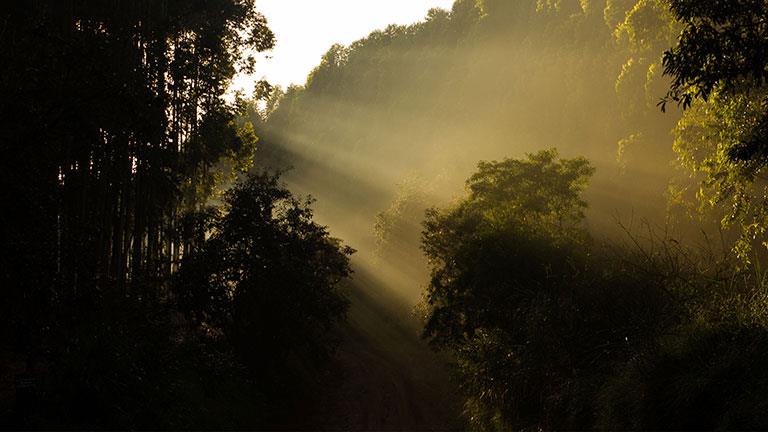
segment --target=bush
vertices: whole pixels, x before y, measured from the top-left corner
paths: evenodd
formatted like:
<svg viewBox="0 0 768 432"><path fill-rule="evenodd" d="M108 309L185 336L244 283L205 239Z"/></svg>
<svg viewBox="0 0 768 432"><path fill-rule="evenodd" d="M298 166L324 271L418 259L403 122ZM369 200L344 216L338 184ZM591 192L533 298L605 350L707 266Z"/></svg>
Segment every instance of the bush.
<svg viewBox="0 0 768 432"><path fill-rule="evenodd" d="M209 429L257 427L263 420L265 399L228 347L189 332L170 304L144 300L132 295L117 295L106 289L95 299L81 299L81 309L70 309L69 315L59 317L60 327L54 330L53 341L37 354L31 370L37 382L34 398L28 407L18 407L14 428L135 429Z"/></svg>
<svg viewBox="0 0 768 432"><path fill-rule="evenodd" d="M277 176L265 175L250 176L225 194L223 209L205 212L212 217L207 220L208 238L192 253L185 257L174 284L174 291L181 308L198 328L213 336L223 338L249 367L263 386L278 389L284 386L287 376L303 368L312 368L326 360L334 348L333 328L344 318L348 302L338 283L350 275L349 256L354 251L330 236L326 228L312 222L311 200L300 201L279 184Z"/></svg>
<svg viewBox="0 0 768 432"><path fill-rule="evenodd" d="M723 325L710 328L698 328L666 338L658 350L644 353L627 364L603 389L600 396L602 404L598 428L609 430L764 430L768 424L768 400L765 395L768 378L764 362L768 355L768 330L760 326Z"/></svg>
<svg viewBox="0 0 768 432"><path fill-rule="evenodd" d="M432 279L427 291L427 319L424 333L436 347L456 352L470 423L480 430L541 429L762 429L768 426L764 387L768 378L762 371L762 359L768 354L764 278L734 269L733 261L715 259L713 254L693 251L666 236L638 237L628 230L626 244L594 242L581 225L585 203L579 198L591 171L585 160L558 160L555 152L547 151L519 160L480 164L479 171L469 179L469 195L450 209L429 211L424 226L423 247L432 265Z"/></svg>

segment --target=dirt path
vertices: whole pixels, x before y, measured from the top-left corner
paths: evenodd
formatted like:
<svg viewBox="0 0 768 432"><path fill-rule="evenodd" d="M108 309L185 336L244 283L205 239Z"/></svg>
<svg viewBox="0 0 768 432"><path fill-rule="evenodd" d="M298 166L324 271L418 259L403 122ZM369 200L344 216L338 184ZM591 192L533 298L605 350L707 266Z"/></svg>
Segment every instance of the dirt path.
<svg viewBox="0 0 768 432"><path fill-rule="evenodd" d="M333 430L378 431L406 430L410 431L443 430L465 430L461 417L461 404L457 390L450 379L447 359L431 351L419 337L418 326L411 317L409 307L393 304L386 294L372 287L373 281L358 273L356 277L356 285L351 294L351 305L348 322L343 331L343 339L332 367L335 372L325 390L314 398L314 406L300 422L305 430Z"/></svg>

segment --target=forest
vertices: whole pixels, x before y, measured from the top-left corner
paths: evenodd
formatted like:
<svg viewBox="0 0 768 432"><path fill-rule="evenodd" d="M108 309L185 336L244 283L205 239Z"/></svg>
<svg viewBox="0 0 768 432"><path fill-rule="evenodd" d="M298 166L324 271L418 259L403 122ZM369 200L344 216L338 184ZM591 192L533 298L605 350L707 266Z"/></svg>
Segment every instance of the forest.
<svg viewBox="0 0 768 432"><path fill-rule="evenodd" d="M450 10L434 8L418 23L386 26L349 45L331 45L304 84L284 87L259 79L252 94L229 91L235 76L259 73L258 55L269 52L279 40L255 0L18 0L0 6L0 218L0 429L7 430L732 430L768 430L768 367L768 73L768 0L456 0Z"/></svg>

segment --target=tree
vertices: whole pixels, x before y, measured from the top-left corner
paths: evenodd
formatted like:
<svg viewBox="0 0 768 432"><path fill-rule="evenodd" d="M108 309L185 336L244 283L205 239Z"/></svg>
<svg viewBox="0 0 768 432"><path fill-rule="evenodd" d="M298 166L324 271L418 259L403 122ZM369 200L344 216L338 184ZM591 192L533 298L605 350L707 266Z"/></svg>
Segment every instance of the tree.
<svg viewBox="0 0 768 432"><path fill-rule="evenodd" d="M223 161L236 168L250 165L257 140L252 127L236 121L242 107L223 98L235 72L254 67L248 52L267 50L275 38L251 0L180 1L174 0L39 0L4 3L0 7L0 33L6 41L0 47L0 191L4 211L0 215L0 338L26 357L29 370L42 363L51 366L40 372L47 400L35 405L41 412L46 404L62 406L43 421L52 427L129 429L134 428L185 428L183 412L192 405L181 403L168 406L150 401L195 399L194 391L178 390L184 374L196 369L192 356L181 356L179 364L163 363L163 357L179 355L182 330L168 325L175 314L168 295L168 283L181 258L194 244L183 227L186 213L196 211L211 197L220 179L227 176ZM206 346L199 356L222 360Z"/></svg>
<svg viewBox="0 0 768 432"><path fill-rule="evenodd" d="M279 184L277 176L263 174L248 177L225 194L223 208L210 214L201 230L207 230L207 240L193 253L185 256L175 283L175 291L180 306L200 329L224 337L259 377L277 383L292 364L316 365L333 351L332 329L345 315L348 303L338 284L351 274L348 257L354 251L330 236L326 228L318 225L312 219L311 200L300 201Z"/></svg>
<svg viewBox="0 0 768 432"><path fill-rule="evenodd" d="M5 304L22 303L32 297L12 290L33 292L41 290L64 305L80 296L97 296L100 290L117 290L127 294L132 281L155 281L152 296L160 295L159 285L174 269L186 245L178 224L187 210L196 210L210 195L217 181L216 167L223 158L247 165L254 151L256 139L251 128L235 123L240 107L223 99L229 81L237 70L253 67L247 50L262 51L271 47L275 38L251 0L225 0L210 2L159 2L105 0L92 2L56 1L26 2L0 9L3 31L9 42L0 47L0 118L0 157L9 164L0 176L4 202L17 204L21 211L2 214L4 259L0 261ZM36 255L37 273L15 267L13 256ZM146 299L149 292L131 292ZM26 213L41 214L32 219Z"/></svg>
<svg viewBox="0 0 768 432"><path fill-rule="evenodd" d="M764 89L756 89L750 94L727 94L716 90L706 102L697 102L690 107L674 129L675 139L673 146L680 164L698 184L694 189L699 203L699 212L706 216L711 216L725 231L736 255L745 263L754 260L754 253L768 246L766 235L768 228L768 185L761 174L763 162L756 159L739 161L732 157L733 151L750 138L756 125L760 123L766 114L765 105L759 99L768 94Z"/></svg>
<svg viewBox="0 0 768 432"><path fill-rule="evenodd" d="M754 245L766 245L766 186L762 173L768 163L768 94L765 87L768 76L768 27L764 24L768 17L768 4L762 0L747 0L712 2L702 2L691 0L671 0L670 5L673 16L684 25L676 46L665 52L663 60L665 74L673 77L667 96L659 103L663 111L670 100L676 102L687 112L676 128L675 148L682 163L702 183L698 196L704 208L715 209L721 215L721 226L727 229L734 226L740 235L733 248L742 261L750 261Z"/></svg>
<svg viewBox="0 0 768 432"><path fill-rule="evenodd" d="M661 77L661 55L672 39L663 0L519 1L489 0L457 2L450 11L432 10L423 22L377 31L347 47L332 47L306 85L289 90L264 124L258 163L296 168L285 175L290 184L301 184L319 198L318 211L337 212L370 221L394 199L398 183L416 169L430 182L439 175L448 179L444 182L460 185L479 158L498 158L509 152L511 140L516 152L536 151L536 143L557 143L562 151L586 156L600 167L594 179L607 190L602 196L623 196L625 203L594 200L595 214L634 211L647 218L658 216L665 208L666 175L659 175L673 158L669 130L678 118L661 115L655 105L660 90L654 88L668 85ZM614 90L618 72L630 56L634 61L620 80L620 95ZM622 174L613 157L622 138ZM616 33L631 36L621 39L638 45L638 49L615 41ZM331 183L325 180L329 171L345 180ZM603 11L608 3L611 16L607 27ZM610 216L596 222L611 229Z"/></svg>
<svg viewBox="0 0 768 432"><path fill-rule="evenodd" d="M427 297L431 310L424 333L442 345L451 345L464 342L486 323L494 321L494 311L501 312L504 308L488 308L481 305L513 295L504 282L506 277L536 280L551 270L551 266L567 266L561 258L565 250L586 241L586 234L581 225L585 203L580 196L594 170L584 158L559 160L554 149L529 155L527 160L508 159L501 162L480 162L478 171L467 182L469 195L455 207L446 211L428 210L424 225L423 248L433 267Z"/></svg>
<svg viewBox="0 0 768 432"><path fill-rule="evenodd" d="M726 92L742 92L748 89L744 85L764 85L768 79L768 29L764 24L768 16L768 6L764 0L746 0L711 2L702 2L694 0L670 0L670 7L676 19L684 24L677 46L664 53L664 71L673 78L670 91L662 102L662 108L668 99L682 104L684 109L690 107L695 98L706 100L720 86Z"/></svg>
<svg viewBox="0 0 768 432"><path fill-rule="evenodd" d="M700 2L693 0L671 0L670 7L676 19L683 23L684 28L675 47L664 53L664 73L673 78L668 94L660 103L663 111L668 101L674 101L688 109L697 98L705 102L716 92L727 96L752 95L754 89L760 89L768 83L768 27L764 24L768 18L768 4L762 0L746 0L715 2ZM757 164L761 167L768 163L768 109L766 113L750 129L737 144L728 149L728 157L735 161ZM757 97L764 105L768 102L758 93Z"/></svg>
<svg viewBox="0 0 768 432"><path fill-rule="evenodd" d="M581 266L579 250L587 245L587 236L582 225L585 203L580 196L594 170L584 158L560 159L554 149L529 155L525 160L508 159L500 162L481 162L476 173L467 181L468 195L454 207L441 211L435 209L429 210L424 225L423 248L432 266L431 281L426 294L428 309L424 334L438 347L456 349L470 396L470 408L476 422L491 421L499 408L502 427L547 423L548 412L539 399L562 383L560 372L568 360L555 354L562 343L558 331L547 331L557 320L545 320L560 313L567 317L565 305L573 294L566 279ZM548 357L541 351L547 344L552 351Z"/></svg>
<svg viewBox="0 0 768 432"><path fill-rule="evenodd" d="M685 317L687 304L700 287L716 279L691 276L696 273L675 241L651 239L650 246L632 239L632 247L605 245L590 238L583 224L586 204L582 195L594 170L584 158L560 159L553 149L529 155L526 159L479 163L479 169L467 182L468 194L455 205L443 210L431 210L424 225L423 247L431 266L431 281L426 293L425 335L435 347L455 352L470 422L478 430L588 429L595 427L603 385L632 359L655 353L660 335L670 334Z"/></svg>

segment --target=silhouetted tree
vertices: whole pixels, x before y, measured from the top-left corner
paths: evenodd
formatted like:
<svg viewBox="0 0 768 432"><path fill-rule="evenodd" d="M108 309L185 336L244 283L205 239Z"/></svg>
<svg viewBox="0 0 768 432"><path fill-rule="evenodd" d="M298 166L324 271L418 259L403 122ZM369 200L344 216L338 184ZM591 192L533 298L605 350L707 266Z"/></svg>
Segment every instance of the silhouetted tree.
<svg viewBox="0 0 768 432"><path fill-rule="evenodd" d="M527 159L480 163L478 170L467 182L468 195L457 204L444 210L431 210L424 225L423 247L432 267L432 278L426 294L427 308L425 334L436 347L456 352L471 424L480 430L529 429L582 429L594 426L597 394L612 370L655 343L656 336L677 322L682 306L671 282L681 271L665 257L595 246L583 226L585 204L582 195L594 170L584 158L560 159L554 149L529 155Z"/></svg>
<svg viewBox="0 0 768 432"><path fill-rule="evenodd" d="M311 200L300 201L278 183L278 177L264 174L251 176L236 185L225 194L223 209L209 214L207 239L192 253L185 256L177 276L174 290L181 308L204 330L222 335L260 378L282 385L286 370L297 362L307 367L314 367L334 351L333 328L344 318L348 303L338 284L351 273L348 257L354 251L329 236L327 229L312 221Z"/></svg>
<svg viewBox="0 0 768 432"><path fill-rule="evenodd" d="M570 374L564 367L569 360L556 353L562 346L561 335L547 331L555 323L546 321L547 308L561 312L573 293L568 290L567 278L583 266L576 251L586 246L586 234L581 224L586 205L581 196L593 169L585 159L559 159L554 149L530 155L526 160L509 159L499 162L482 162L477 172L467 182L468 196L455 206L444 211L430 210L424 225L423 248L432 266L431 282L427 290L428 316L424 333L438 346L455 349L459 354L470 396L478 405L472 408L477 424L492 420L493 416L482 415L482 406L503 409L498 420L501 424L533 421L546 426L552 413L546 410L543 398L563 383L561 373ZM546 359L539 350L548 344L553 354Z"/></svg>
<svg viewBox="0 0 768 432"><path fill-rule="evenodd" d="M38 1L2 7L3 34L9 41L0 48L0 76L2 125L0 157L8 164L2 175L3 200L19 208L19 212L4 212L2 222L4 239L3 294L22 311L25 298L46 297L63 305L80 297L93 297L103 290L116 290L144 297L162 295L157 284L148 292L136 292L127 286L136 280L161 281L170 274L184 250L185 241L178 225L183 213L204 203L215 184L215 167L221 159L250 160L256 140L251 128L235 124L239 106L226 103L222 97L236 69L253 67L245 51L271 48L274 37L249 0L224 0L215 2L75 1ZM35 272L14 265L15 257L35 255ZM31 308L42 311L42 304Z"/></svg>
<svg viewBox="0 0 768 432"><path fill-rule="evenodd" d="M129 428L191 427L182 414L203 391L181 378L196 363L209 372L220 359L221 369L210 374L218 378L239 367L211 348L191 348L178 340L195 339L173 323L174 307L168 296L168 283L182 256L199 242L185 226L186 213L199 210L229 173L223 167L243 168L249 166L257 140L252 127L237 120L242 107L223 98L234 73L254 67L250 52L271 48L275 38L251 0L181 1L109 0L4 2L0 8L0 32L5 41L0 48L0 195L4 211L0 213L0 337L14 352L24 353L31 374L42 374L39 380L48 403L38 401L36 408L50 426ZM185 364L177 355L187 348L194 353ZM174 359L160 366L163 356Z"/></svg>

